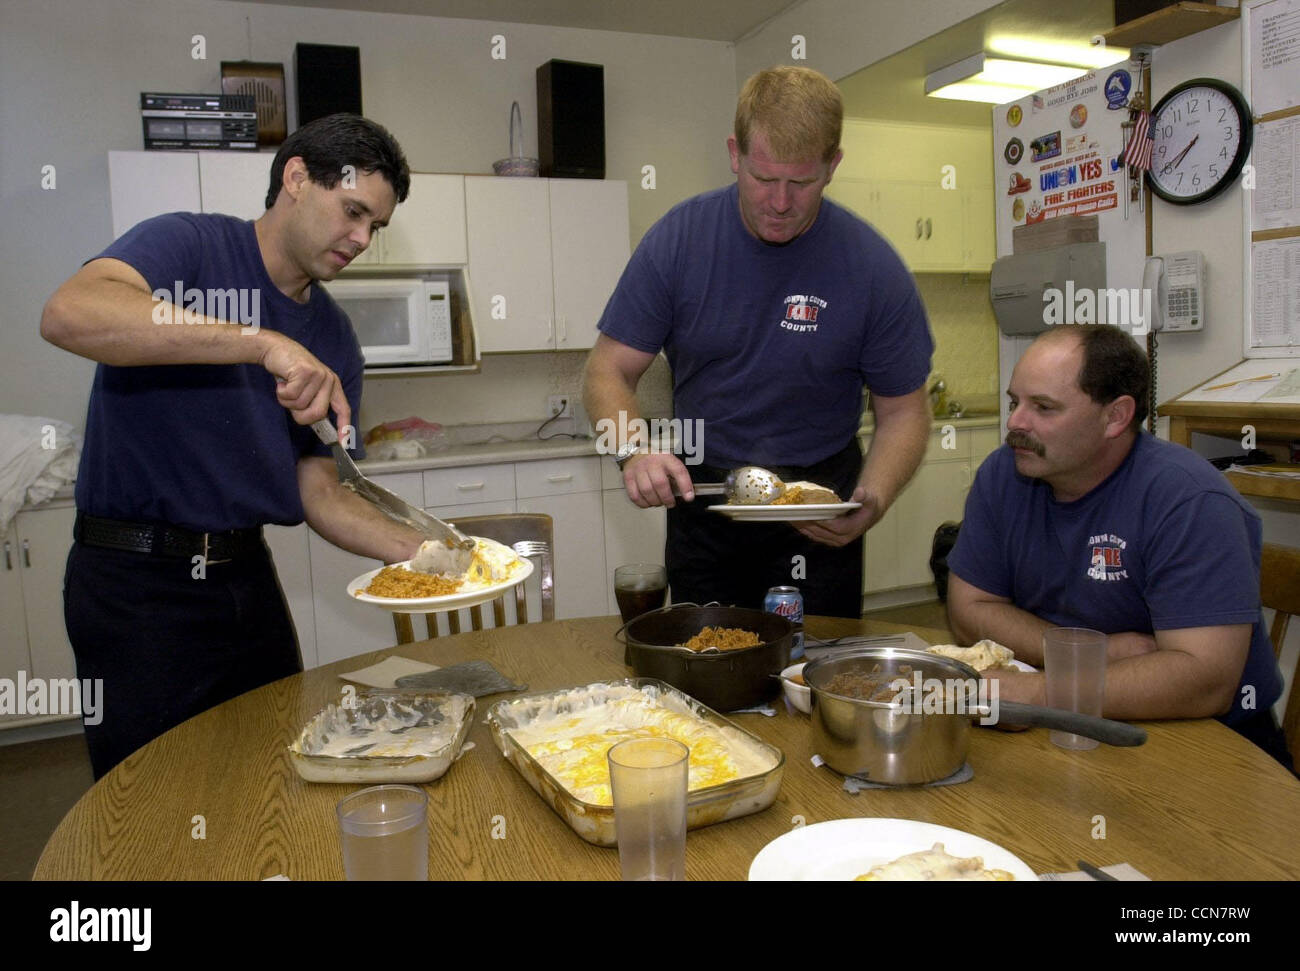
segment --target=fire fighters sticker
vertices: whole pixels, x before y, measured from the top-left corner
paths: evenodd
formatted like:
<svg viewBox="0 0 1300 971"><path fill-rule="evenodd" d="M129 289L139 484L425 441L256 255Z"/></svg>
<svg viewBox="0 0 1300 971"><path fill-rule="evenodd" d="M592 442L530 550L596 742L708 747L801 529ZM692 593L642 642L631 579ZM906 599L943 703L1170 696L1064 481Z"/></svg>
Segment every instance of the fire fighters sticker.
<svg viewBox="0 0 1300 971"><path fill-rule="evenodd" d="M1004 157L1007 162L1013 165L1017 164L1023 156L1024 152L1024 145L1022 141L1017 138L1012 138L1007 143L1004 149Z"/></svg>
<svg viewBox="0 0 1300 971"><path fill-rule="evenodd" d="M1012 210L1013 221L1019 222L1025 217L1025 207L1024 200L1019 198L1013 201Z"/></svg>
<svg viewBox="0 0 1300 971"><path fill-rule="evenodd" d="M1108 110L1117 110L1127 107L1128 98L1132 85L1131 77L1128 71L1120 69L1111 73L1108 77L1105 84L1105 93Z"/></svg>
<svg viewBox="0 0 1300 971"><path fill-rule="evenodd" d="M1031 181L1023 176L1018 172L1013 172L1011 176L1007 195L1015 195L1029 191L1032 186Z"/></svg>
<svg viewBox="0 0 1300 971"><path fill-rule="evenodd" d="M1006 118L1007 124L1011 127L1017 127L1021 122L1023 115L1022 109L1018 104L1014 104L1007 109Z"/></svg>
<svg viewBox="0 0 1300 971"><path fill-rule="evenodd" d="M1076 104L1071 110L1069 114L1069 121L1072 128L1077 129L1081 128L1086 123L1087 117L1087 107L1083 104Z"/></svg>
<svg viewBox="0 0 1300 971"><path fill-rule="evenodd" d="M1039 136L1030 142L1031 160L1035 162L1043 161L1061 155L1061 135L1060 130Z"/></svg>

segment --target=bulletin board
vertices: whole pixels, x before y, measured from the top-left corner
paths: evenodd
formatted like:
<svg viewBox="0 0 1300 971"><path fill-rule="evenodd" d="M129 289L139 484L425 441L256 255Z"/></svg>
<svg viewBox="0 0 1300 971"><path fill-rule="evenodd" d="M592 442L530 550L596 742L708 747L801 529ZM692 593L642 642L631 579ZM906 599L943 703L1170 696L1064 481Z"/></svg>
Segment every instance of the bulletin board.
<svg viewBox="0 0 1300 971"><path fill-rule="evenodd" d="M1243 89L1255 123L1250 163L1253 188L1246 192L1243 207L1245 258L1243 284L1244 354L1247 358L1300 358L1300 0L1246 0L1241 4Z"/></svg>

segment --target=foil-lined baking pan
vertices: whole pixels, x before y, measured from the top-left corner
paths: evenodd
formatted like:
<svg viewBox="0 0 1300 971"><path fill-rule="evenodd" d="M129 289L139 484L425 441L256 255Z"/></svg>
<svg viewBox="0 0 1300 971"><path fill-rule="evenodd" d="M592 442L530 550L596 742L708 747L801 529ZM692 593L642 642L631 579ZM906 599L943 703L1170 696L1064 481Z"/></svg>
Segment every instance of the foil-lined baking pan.
<svg viewBox="0 0 1300 971"><path fill-rule="evenodd" d="M422 693L374 692L357 695L353 704L331 704L311 718L288 748L294 769L306 781L340 783L424 783L440 778L457 758L472 724L475 702L472 696L456 693Z"/></svg>

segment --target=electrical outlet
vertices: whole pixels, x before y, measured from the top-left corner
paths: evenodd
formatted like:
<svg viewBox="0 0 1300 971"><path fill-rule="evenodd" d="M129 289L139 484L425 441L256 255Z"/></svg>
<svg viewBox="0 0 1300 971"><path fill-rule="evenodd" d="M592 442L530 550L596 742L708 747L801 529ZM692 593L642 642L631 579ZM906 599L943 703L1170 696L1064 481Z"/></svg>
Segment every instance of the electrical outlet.
<svg viewBox="0 0 1300 971"><path fill-rule="evenodd" d="M572 418L574 414L573 401L573 396L565 394L548 395L548 416L553 417L559 417Z"/></svg>

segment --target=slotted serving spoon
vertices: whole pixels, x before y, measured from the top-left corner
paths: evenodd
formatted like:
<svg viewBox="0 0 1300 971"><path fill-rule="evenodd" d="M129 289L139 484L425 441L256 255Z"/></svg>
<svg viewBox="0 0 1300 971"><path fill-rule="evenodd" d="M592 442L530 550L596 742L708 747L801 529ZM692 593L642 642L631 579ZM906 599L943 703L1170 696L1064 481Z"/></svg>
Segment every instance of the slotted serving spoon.
<svg viewBox="0 0 1300 971"><path fill-rule="evenodd" d="M311 426L323 443L331 447L341 483L373 504L392 519L411 527L433 539L445 541L451 549L474 550L475 542L454 527L409 504L393 493L377 485L363 475L340 442L335 427L326 419L322 419Z"/></svg>
<svg viewBox="0 0 1300 971"><path fill-rule="evenodd" d="M783 481L769 470L755 466L745 466L730 471L723 483L698 483L694 485L695 495L724 495L730 504L749 505L769 504L783 495L785 490Z"/></svg>

